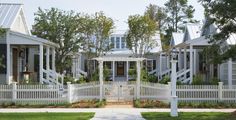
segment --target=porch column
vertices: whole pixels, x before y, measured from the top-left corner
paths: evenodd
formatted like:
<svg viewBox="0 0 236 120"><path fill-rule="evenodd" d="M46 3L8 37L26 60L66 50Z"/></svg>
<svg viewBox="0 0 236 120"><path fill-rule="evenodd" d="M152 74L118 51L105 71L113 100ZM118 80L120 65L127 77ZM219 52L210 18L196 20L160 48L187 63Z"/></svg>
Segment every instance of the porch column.
<svg viewBox="0 0 236 120"><path fill-rule="evenodd" d="M127 75L126 73L127 80L128 82L129 78L129 63L130 62L126 61L126 67Z"/></svg>
<svg viewBox="0 0 236 120"><path fill-rule="evenodd" d="M102 101L103 97L103 61L101 60L97 61L99 62L99 75L100 89L100 101Z"/></svg>
<svg viewBox="0 0 236 120"><path fill-rule="evenodd" d="M6 67L7 71L5 72L7 72L6 77L6 84L8 84L8 85L12 83L10 82L12 82L10 78L11 67L10 63L11 65L11 60L9 59L11 59L10 55L11 57L11 53L10 50L11 52L10 48L10 44L8 42L7 44L7 50L6 59L7 57L6 61L7 59L6 63L7 63Z"/></svg>
<svg viewBox="0 0 236 120"><path fill-rule="evenodd" d="M115 81L115 61L112 61L112 80Z"/></svg>
<svg viewBox="0 0 236 120"><path fill-rule="evenodd" d="M194 72L193 71L194 75L196 75L197 67L197 62L196 58L197 60L196 54L197 56L196 52L197 53L196 49L194 49L194 56L193 60L194 64L193 62L194 66L193 68Z"/></svg>
<svg viewBox="0 0 236 120"><path fill-rule="evenodd" d="M186 71L187 67L187 55L186 46L184 49L184 71ZM186 74L184 74L184 78L186 79Z"/></svg>
<svg viewBox="0 0 236 120"><path fill-rule="evenodd" d="M181 69L181 48L179 48L178 57L178 71L182 70Z"/></svg>
<svg viewBox="0 0 236 120"><path fill-rule="evenodd" d="M192 82L193 78L193 47L194 46L190 45L190 64L189 62L190 66L190 84Z"/></svg>
<svg viewBox="0 0 236 120"><path fill-rule="evenodd" d="M231 89L232 86L232 59L231 57L228 61L228 84Z"/></svg>
<svg viewBox="0 0 236 120"><path fill-rule="evenodd" d="M49 54L50 56L50 50L49 46L46 46L46 70L49 71L50 69L50 59ZM49 74L47 74L47 81L49 78Z"/></svg>
<svg viewBox="0 0 236 120"><path fill-rule="evenodd" d="M40 83L43 83L43 45L39 45L39 71L40 73L39 72Z"/></svg>
<svg viewBox="0 0 236 120"><path fill-rule="evenodd" d="M140 74L141 76L140 70L141 72L140 63L141 61L138 60L136 63L137 71L137 77L136 86L136 90L137 94L136 92L137 98L138 99L140 99Z"/></svg>
<svg viewBox="0 0 236 120"><path fill-rule="evenodd" d="M52 70L55 71L56 71L55 64L55 48L53 46L52 51Z"/></svg>

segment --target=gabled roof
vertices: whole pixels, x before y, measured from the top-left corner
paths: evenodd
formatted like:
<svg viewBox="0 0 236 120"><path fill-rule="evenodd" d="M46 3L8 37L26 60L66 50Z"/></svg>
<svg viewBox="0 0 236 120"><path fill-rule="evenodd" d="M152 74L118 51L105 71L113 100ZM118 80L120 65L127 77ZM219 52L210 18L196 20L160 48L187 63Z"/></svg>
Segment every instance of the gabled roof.
<svg viewBox="0 0 236 120"><path fill-rule="evenodd" d="M154 38L155 42L156 40L157 46L151 49L150 52L151 53L157 53L161 51L162 51L162 45L160 35L159 33L156 33L155 36L152 37L153 40Z"/></svg>
<svg viewBox="0 0 236 120"><path fill-rule="evenodd" d="M226 41L228 45L236 45L236 34L231 34L227 40Z"/></svg>
<svg viewBox="0 0 236 120"><path fill-rule="evenodd" d="M192 40L193 39L197 38L201 36L201 33L202 25L197 23L190 23L186 25L184 36L184 41Z"/></svg>
<svg viewBox="0 0 236 120"><path fill-rule="evenodd" d="M177 45L183 42L184 33L180 33L174 32L173 31L171 40L170 45L173 46Z"/></svg>
<svg viewBox="0 0 236 120"><path fill-rule="evenodd" d="M19 24L21 24L24 28L26 33L29 34L30 34L28 27L25 20L25 16L24 16L22 4L12 3L0 3L0 27L5 28L19 32L25 33L23 32L25 31L21 31L18 29L22 29L19 26ZM17 22L21 22L19 23L15 23ZM15 25L17 26L14 26Z"/></svg>

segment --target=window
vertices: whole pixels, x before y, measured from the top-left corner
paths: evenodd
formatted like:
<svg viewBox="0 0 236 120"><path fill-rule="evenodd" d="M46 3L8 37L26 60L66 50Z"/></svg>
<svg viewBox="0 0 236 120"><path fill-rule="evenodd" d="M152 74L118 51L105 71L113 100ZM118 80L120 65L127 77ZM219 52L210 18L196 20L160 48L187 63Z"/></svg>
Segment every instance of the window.
<svg viewBox="0 0 236 120"><path fill-rule="evenodd" d="M126 48L125 43L125 38L123 36L121 39L122 43L121 44L121 48Z"/></svg>
<svg viewBox="0 0 236 120"><path fill-rule="evenodd" d="M119 49L120 49L120 37L116 37L116 48Z"/></svg>
<svg viewBox="0 0 236 120"><path fill-rule="evenodd" d="M115 48L115 41L114 37L111 37L111 42L110 46L111 48Z"/></svg>

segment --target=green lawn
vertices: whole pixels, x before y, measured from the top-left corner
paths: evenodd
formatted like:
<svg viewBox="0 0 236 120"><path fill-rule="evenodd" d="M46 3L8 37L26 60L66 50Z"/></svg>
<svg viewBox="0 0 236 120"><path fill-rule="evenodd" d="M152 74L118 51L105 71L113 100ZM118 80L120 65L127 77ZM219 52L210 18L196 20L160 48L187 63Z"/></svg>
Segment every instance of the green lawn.
<svg viewBox="0 0 236 120"><path fill-rule="evenodd" d="M225 113L213 112L209 113L211 112L205 112L199 113L189 112L179 113L179 117L174 118L169 115L171 113L167 112L169 113L163 112L165 113L160 112L156 113L158 112L143 112L145 113L141 113L143 117L147 120L236 120L236 115L231 115L231 113Z"/></svg>
<svg viewBox="0 0 236 120"><path fill-rule="evenodd" d="M96 113L0 113L0 120L87 120L91 119L94 115Z"/></svg>

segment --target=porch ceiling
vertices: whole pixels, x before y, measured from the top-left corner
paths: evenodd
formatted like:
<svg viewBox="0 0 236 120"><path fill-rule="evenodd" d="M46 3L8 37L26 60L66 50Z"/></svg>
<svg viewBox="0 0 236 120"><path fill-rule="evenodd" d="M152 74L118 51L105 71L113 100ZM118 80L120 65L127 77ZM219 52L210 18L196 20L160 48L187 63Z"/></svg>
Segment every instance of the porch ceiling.
<svg viewBox="0 0 236 120"><path fill-rule="evenodd" d="M140 58L126 57L96 57L98 58L93 58L94 60L101 61L142 61L146 59L147 58Z"/></svg>

